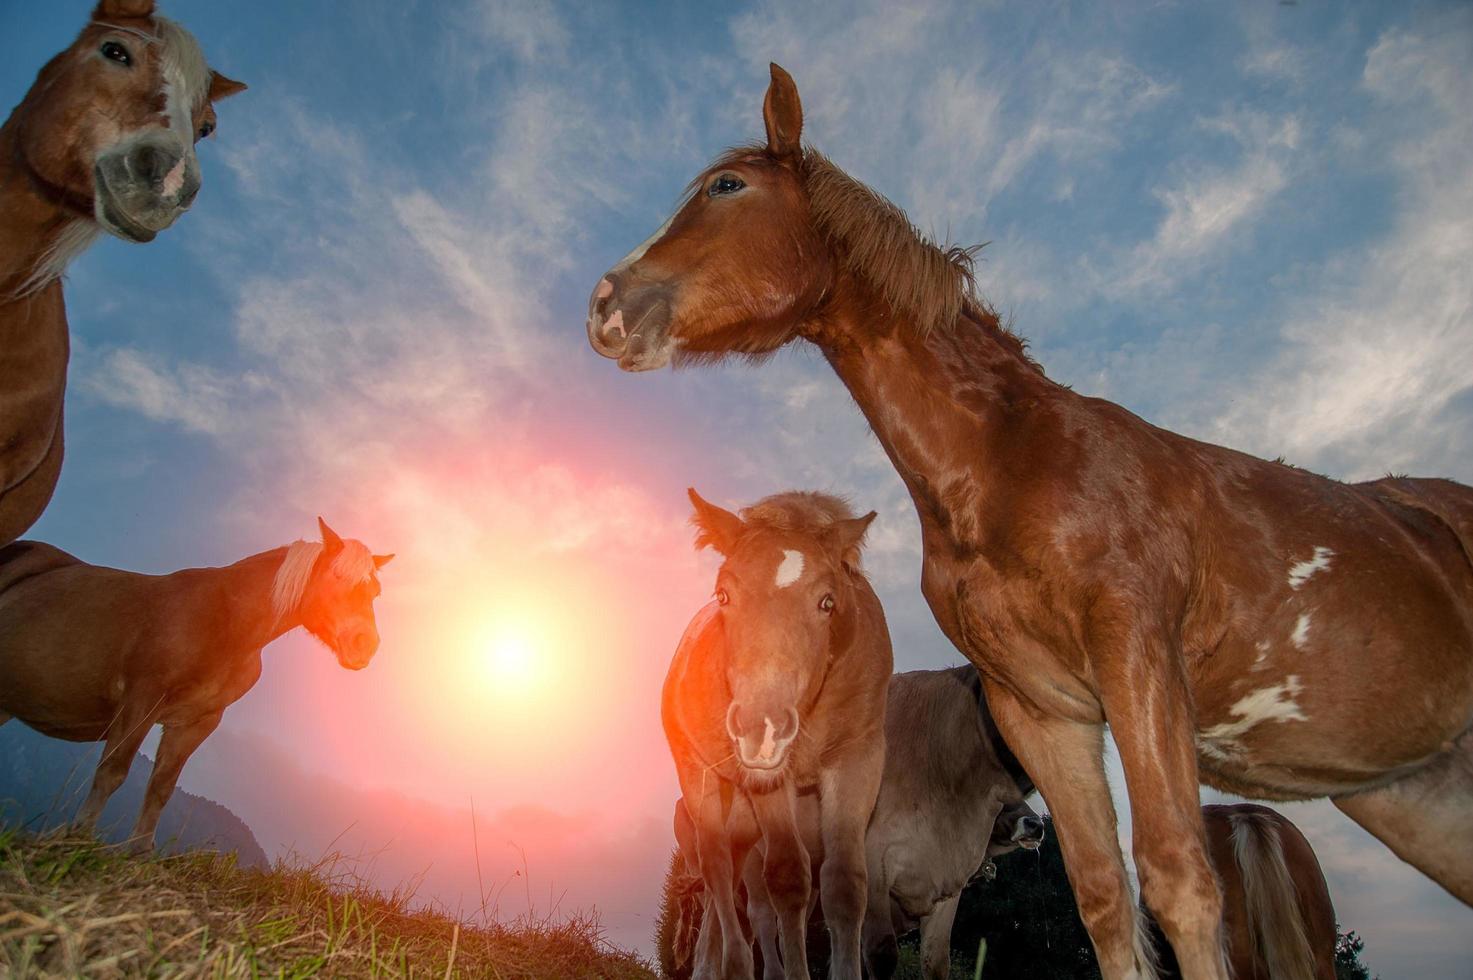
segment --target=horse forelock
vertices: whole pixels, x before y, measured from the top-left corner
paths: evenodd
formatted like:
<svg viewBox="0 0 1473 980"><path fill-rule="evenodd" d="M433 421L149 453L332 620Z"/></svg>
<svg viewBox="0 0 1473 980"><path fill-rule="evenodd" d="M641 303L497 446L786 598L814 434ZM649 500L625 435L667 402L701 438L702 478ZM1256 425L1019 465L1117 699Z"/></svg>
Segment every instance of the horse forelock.
<svg viewBox="0 0 1473 980"><path fill-rule="evenodd" d="M786 491L765 497L741 511L740 516L746 524L769 530L816 534L838 522L852 519L856 516L848 503L839 496L813 491Z"/></svg>
<svg viewBox="0 0 1473 980"><path fill-rule="evenodd" d="M274 616L279 620L295 611L304 597L325 546L322 542L299 540L290 545L273 581L272 592L272 607ZM331 574L350 583L365 581L374 575L376 567L371 551L358 540L345 539L341 550L334 558L329 567Z"/></svg>
<svg viewBox="0 0 1473 980"><path fill-rule="evenodd" d="M156 16L154 20L162 46L162 69L166 87L171 87L169 94L171 100L176 92L183 92L190 116L201 107L207 99L210 86L210 69L197 39L183 26L168 18Z"/></svg>

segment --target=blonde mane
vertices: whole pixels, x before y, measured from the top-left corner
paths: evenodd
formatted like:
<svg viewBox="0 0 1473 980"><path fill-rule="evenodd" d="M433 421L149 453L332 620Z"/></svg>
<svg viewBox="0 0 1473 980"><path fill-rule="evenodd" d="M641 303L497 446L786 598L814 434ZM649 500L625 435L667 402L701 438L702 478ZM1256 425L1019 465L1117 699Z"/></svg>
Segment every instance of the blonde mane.
<svg viewBox="0 0 1473 980"><path fill-rule="evenodd" d="M298 540L287 547L286 554L274 579L271 593L273 616L279 621L297 610L304 596L324 547L324 543ZM376 567L371 551L358 540L345 539L341 550L329 566L332 574L344 580L355 583L366 580L374 574Z"/></svg>

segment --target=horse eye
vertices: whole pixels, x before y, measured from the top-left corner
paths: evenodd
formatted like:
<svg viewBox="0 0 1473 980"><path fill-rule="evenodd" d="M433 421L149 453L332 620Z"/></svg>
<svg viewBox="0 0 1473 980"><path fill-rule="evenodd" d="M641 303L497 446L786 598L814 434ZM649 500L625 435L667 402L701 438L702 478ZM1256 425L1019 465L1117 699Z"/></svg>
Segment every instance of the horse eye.
<svg viewBox="0 0 1473 980"><path fill-rule="evenodd" d="M716 593L716 597L719 605L726 606L729 602L729 595L725 589L718 589Z"/></svg>
<svg viewBox="0 0 1473 980"><path fill-rule="evenodd" d="M819 605L819 609L826 613L832 612L835 606L835 602L832 595L826 593L820 601Z"/></svg>
<svg viewBox="0 0 1473 980"><path fill-rule="evenodd" d="M735 192L745 187L745 183L735 174L721 174L712 184L708 190L708 196L714 197Z"/></svg>
<svg viewBox="0 0 1473 980"><path fill-rule="evenodd" d="M132 56L123 45L115 41L108 41L101 46L100 53L106 58L130 67L132 63Z"/></svg>
<svg viewBox="0 0 1473 980"><path fill-rule="evenodd" d="M215 131L215 124L211 122L206 121L200 127L197 138L202 139L208 138Z"/></svg>

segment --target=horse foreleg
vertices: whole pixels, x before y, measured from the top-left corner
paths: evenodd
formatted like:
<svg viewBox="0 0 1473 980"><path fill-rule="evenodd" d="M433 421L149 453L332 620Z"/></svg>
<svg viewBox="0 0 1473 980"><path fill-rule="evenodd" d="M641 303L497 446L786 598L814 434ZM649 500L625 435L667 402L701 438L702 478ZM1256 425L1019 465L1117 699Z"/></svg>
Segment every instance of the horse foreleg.
<svg viewBox="0 0 1473 980"><path fill-rule="evenodd" d="M842 764L821 772L819 794L823 859L820 871L820 896L831 940L830 977L836 980L858 980L861 976L861 930L865 911L868 879L865 846L865 833L879 790L884 764L884 743L877 741L871 750L845 760Z"/></svg>
<svg viewBox="0 0 1473 980"><path fill-rule="evenodd" d="M1094 946L1104 980L1139 980L1156 976L1154 962L1138 932L1138 915L1116 835L1117 819L1103 765L1103 725L1033 714L1007 690L984 679L988 703L1000 731L1048 804L1079 913Z"/></svg>
<svg viewBox="0 0 1473 980"><path fill-rule="evenodd" d="M1104 651L1109 670L1099 670L1101 698L1124 769L1133 822L1133 848L1143 898L1171 945L1185 980L1229 980L1223 938L1221 890L1209 858L1200 804L1192 696L1178 658L1158 631L1142 626L1131 632L1124 642Z"/></svg>
<svg viewBox="0 0 1473 980"><path fill-rule="evenodd" d="M77 816L73 826L86 831L93 831L108 800L125 779L135 756L153 722L147 712L129 711L125 708L118 715L108 730L103 754L96 770L90 791Z"/></svg>
<svg viewBox="0 0 1473 980"><path fill-rule="evenodd" d="M1378 789L1332 799L1337 807L1389 847L1400 858L1423 872L1464 903L1473 906L1473 731L1465 732L1448 750L1421 769Z"/></svg>
<svg viewBox="0 0 1473 980"><path fill-rule="evenodd" d="M701 938L701 954L697 964L703 971L719 971L720 977L745 979L752 976L753 968L750 945L743 932L735 907L733 845L726 828L726 817L719 793L713 790L694 800L687 794L687 803L695 828L697 858L707 900ZM719 938L720 957L713 955Z"/></svg>
<svg viewBox="0 0 1473 980"><path fill-rule="evenodd" d="M811 884L810 860L798 831L795 810L795 792L791 784L785 783L770 792L750 795L750 800L764 843L763 873L769 895L778 917L784 973L787 980L809 980L806 950L806 930Z"/></svg>
<svg viewBox="0 0 1473 980"><path fill-rule="evenodd" d="M763 960L763 980L782 980L783 969L779 946L778 919L763 877L761 852L753 847L744 863L743 880L748 896L748 917L756 936Z"/></svg>
<svg viewBox="0 0 1473 980"><path fill-rule="evenodd" d="M147 848L153 845L157 824L163 809L173 792L182 769L189 757L216 728L221 720L222 712L215 712L184 726L165 726L160 743L159 750L132 838L136 845Z"/></svg>

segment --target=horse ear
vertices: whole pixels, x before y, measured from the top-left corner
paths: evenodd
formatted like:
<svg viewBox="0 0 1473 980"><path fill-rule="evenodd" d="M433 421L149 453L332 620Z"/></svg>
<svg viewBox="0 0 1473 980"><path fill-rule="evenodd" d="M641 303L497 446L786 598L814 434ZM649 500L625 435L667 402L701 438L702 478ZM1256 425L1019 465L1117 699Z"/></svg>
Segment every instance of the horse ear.
<svg viewBox="0 0 1473 980"><path fill-rule="evenodd" d="M395 556L394 552L386 555L373 555L372 557L376 569L381 569L391 561Z"/></svg>
<svg viewBox="0 0 1473 980"><path fill-rule="evenodd" d="M691 522L697 529L696 548L710 546L723 555L729 555L745 528L743 521L735 514L705 500L692 488L688 488L688 495L695 510Z"/></svg>
<svg viewBox="0 0 1473 980"><path fill-rule="evenodd" d="M860 566L860 555L865 535L870 525L877 516L877 512L872 511L862 517L834 522L828 532L831 541L838 552L842 563L851 570L858 570Z"/></svg>
<svg viewBox="0 0 1473 980"><path fill-rule="evenodd" d="M330 528L319 515L318 521L322 540L327 552L334 553L342 549L344 545L343 539Z"/></svg>
<svg viewBox="0 0 1473 980"><path fill-rule="evenodd" d="M237 94L249 88L246 84L229 78L218 72L212 70L210 74L210 84L207 96L209 101L213 103Z"/></svg>
<svg viewBox="0 0 1473 980"><path fill-rule="evenodd" d="M151 17L155 10L154 0L100 0L92 15L93 20L101 20Z"/></svg>
<svg viewBox="0 0 1473 980"><path fill-rule="evenodd" d="M798 157L801 153L802 108L797 87L791 76L781 67L774 63L770 65L771 81L765 97L763 111L768 144L767 149L770 154L781 159Z"/></svg>

